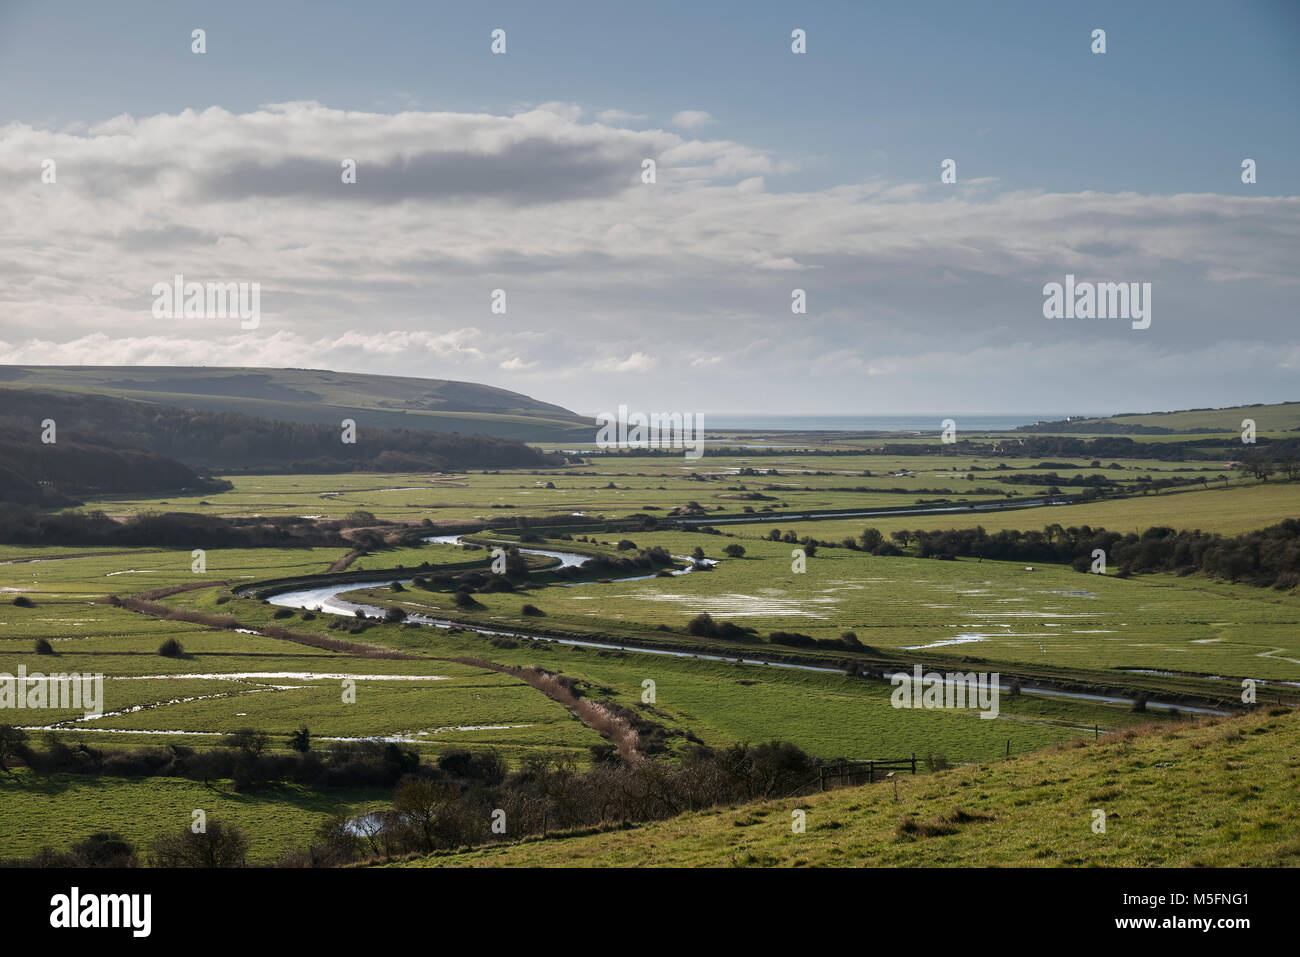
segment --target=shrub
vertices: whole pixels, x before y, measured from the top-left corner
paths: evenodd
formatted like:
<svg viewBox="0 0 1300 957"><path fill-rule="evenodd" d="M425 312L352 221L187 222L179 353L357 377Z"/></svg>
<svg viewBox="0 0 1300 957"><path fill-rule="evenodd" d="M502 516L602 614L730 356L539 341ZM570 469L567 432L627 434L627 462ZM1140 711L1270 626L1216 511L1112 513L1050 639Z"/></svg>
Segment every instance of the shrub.
<svg viewBox="0 0 1300 957"><path fill-rule="evenodd" d="M182 645L176 638L169 638L161 644L158 650L158 654L165 657L174 658L181 658L184 654Z"/></svg>
<svg viewBox="0 0 1300 957"><path fill-rule="evenodd" d="M521 609L521 614L524 616L542 616L545 614L541 610L531 603L525 603Z"/></svg>
<svg viewBox="0 0 1300 957"><path fill-rule="evenodd" d="M35 642L35 652L39 655L51 655L55 654L54 650L50 642L44 638L38 638Z"/></svg>
<svg viewBox="0 0 1300 957"><path fill-rule="evenodd" d="M248 841L239 829L210 818L203 833L194 833L189 826L161 836L153 844L150 854L152 865L162 867L228 868L245 866Z"/></svg>
<svg viewBox="0 0 1300 957"><path fill-rule="evenodd" d="M287 608L280 608L275 611L272 616L275 619L280 620L292 617L294 616L294 610Z"/></svg>
<svg viewBox="0 0 1300 957"><path fill-rule="evenodd" d="M19 595L13 599L12 604L18 607L29 608L34 607L34 603L30 599L23 595Z"/></svg>
<svg viewBox="0 0 1300 957"><path fill-rule="evenodd" d="M700 637L716 637L718 632L717 625L708 613L703 612L690 620L686 629L689 634Z"/></svg>

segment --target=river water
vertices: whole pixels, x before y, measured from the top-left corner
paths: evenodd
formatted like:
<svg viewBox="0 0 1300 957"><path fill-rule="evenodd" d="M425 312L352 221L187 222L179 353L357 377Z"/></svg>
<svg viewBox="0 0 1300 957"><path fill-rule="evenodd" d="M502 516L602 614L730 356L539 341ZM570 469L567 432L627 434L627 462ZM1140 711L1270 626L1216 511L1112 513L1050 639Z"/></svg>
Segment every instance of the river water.
<svg viewBox="0 0 1300 957"><path fill-rule="evenodd" d="M488 636L547 642L595 649L796 670L815 673L844 674L843 669L837 668L714 655L574 639L547 637L506 629L489 629L424 615L411 614L403 621L445 629L458 628ZM397 579L408 585L413 579L384 578L369 582L352 582L280 593L267 599L273 605L353 616L358 609L368 616L382 616L387 610L377 606L349 601L338 596L346 592L389 585ZM1036 687L1022 690L1023 694L1110 704L1133 704L1131 698ZM520 553L558 558L562 567L576 567L587 561L590 556L554 550L519 548ZM1205 715L1226 716L1229 712L1148 700L1146 707L1160 710L1176 710ZM431 544L462 545L462 535L442 535L422 539ZM658 577L653 575L637 575L613 581L632 581ZM687 568L672 571L674 575L688 574L693 569L689 563ZM586 583L567 583L568 588L593 584Z"/></svg>

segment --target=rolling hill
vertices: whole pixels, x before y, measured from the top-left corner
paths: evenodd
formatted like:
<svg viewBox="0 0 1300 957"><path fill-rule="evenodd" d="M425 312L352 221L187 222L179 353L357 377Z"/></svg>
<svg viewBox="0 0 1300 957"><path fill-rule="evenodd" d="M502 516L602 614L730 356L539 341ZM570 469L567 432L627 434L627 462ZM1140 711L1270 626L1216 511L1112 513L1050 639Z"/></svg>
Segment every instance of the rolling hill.
<svg viewBox="0 0 1300 957"><path fill-rule="evenodd" d="M564 408L507 390L469 382L299 369L266 369L221 367L111 366L24 366L0 365L0 389L53 390L112 397L208 412L227 412L297 423L338 425L342 418L353 418L359 426L485 435L531 441L555 441L592 435L592 422Z"/></svg>
<svg viewBox="0 0 1300 957"><path fill-rule="evenodd" d="M1293 866L1300 862L1300 804L1295 800L1300 774L1293 748L1300 712L1274 707L1237 718L1184 721L1064 744L1047 750L924 775L807 796L687 813L664 821L601 832L491 846L407 860L401 866L524 866L528 867L765 866ZM806 832L794 834L791 823L796 809L806 814ZM1106 814L1104 834L1093 829L1098 809Z"/></svg>
<svg viewBox="0 0 1300 957"><path fill-rule="evenodd" d="M1254 419L1258 433L1300 431L1300 401L1283 403L1242 405L1229 407L1141 413L1124 413L1106 417L1078 418L1023 427L1019 431L1061 432L1093 434L1116 433L1240 433L1243 419Z"/></svg>

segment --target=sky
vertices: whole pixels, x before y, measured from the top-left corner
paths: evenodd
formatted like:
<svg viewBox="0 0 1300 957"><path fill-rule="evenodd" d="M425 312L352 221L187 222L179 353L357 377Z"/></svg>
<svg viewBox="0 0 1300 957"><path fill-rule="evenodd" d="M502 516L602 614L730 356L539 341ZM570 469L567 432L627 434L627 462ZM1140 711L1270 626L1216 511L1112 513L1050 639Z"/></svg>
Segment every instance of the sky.
<svg viewBox="0 0 1300 957"><path fill-rule="evenodd" d="M1300 3L631 3L32 2L0 0L0 363L289 366L480 381L591 414L612 409L789 414L1026 413L1145 411L1300 399ZM1070 276L1081 282L1151 284L1149 327L1123 319L1045 318L1044 286ZM155 283L258 283L261 316L252 330L230 317L155 316ZM793 30L805 31L806 53L791 52ZM791 311L793 290L804 290L806 313ZM505 53L491 51L495 29L505 30ZM205 52L193 52L193 30L205 30ZM1255 161L1255 183L1243 182L1243 160ZM655 183L643 182L644 160L655 160ZM356 162L356 182L341 181L347 159ZM955 182L941 181L945 159L955 163Z"/></svg>

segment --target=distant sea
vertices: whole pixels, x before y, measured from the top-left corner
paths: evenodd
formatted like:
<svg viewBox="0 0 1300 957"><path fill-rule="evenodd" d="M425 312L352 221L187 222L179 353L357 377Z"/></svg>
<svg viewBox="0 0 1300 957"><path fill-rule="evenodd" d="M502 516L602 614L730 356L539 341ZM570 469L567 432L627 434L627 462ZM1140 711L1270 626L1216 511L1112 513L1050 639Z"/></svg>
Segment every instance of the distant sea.
<svg viewBox="0 0 1300 957"><path fill-rule="evenodd" d="M986 431L1004 430L1041 421L1051 421L1065 418L1067 414L1044 414L960 415L844 415L710 414L706 412L703 416L705 430L889 431L940 431L945 418L953 418L958 429Z"/></svg>

